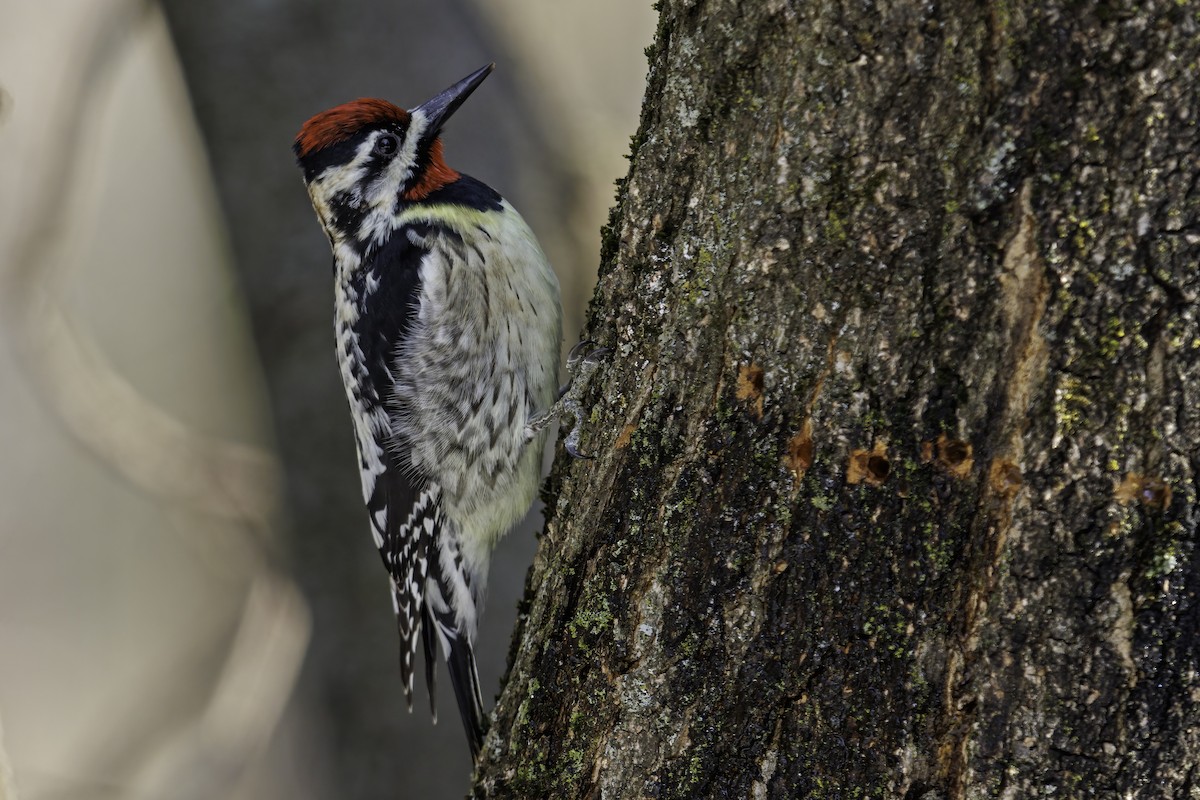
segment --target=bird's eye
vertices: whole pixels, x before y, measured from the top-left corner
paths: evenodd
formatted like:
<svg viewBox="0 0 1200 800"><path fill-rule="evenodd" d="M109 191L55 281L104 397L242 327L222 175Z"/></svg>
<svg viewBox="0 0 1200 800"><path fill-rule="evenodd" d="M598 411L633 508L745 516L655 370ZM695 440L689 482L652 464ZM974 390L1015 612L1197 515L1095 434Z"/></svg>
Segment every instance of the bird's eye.
<svg viewBox="0 0 1200 800"><path fill-rule="evenodd" d="M375 141L374 148L375 153L385 156L389 156L395 153L398 148L399 143L397 137L391 134L383 134Z"/></svg>

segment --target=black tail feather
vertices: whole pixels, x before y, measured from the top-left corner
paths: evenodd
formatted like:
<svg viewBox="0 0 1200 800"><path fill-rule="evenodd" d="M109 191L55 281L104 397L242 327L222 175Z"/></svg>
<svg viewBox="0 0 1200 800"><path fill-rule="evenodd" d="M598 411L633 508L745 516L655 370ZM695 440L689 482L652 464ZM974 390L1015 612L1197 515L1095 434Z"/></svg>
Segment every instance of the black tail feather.
<svg viewBox="0 0 1200 800"><path fill-rule="evenodd" d="M437 720L436 695L436 633L433 616L427 604L422 607L422 636L425 664L425 677L432 717L435 724Z"/></svg>
<svg viewBox="0 0 1200 800"><path fill-rule="evenodd" d="M447 661L452 684L473 760L477 758L481 749L485 732L480 687L473 650L467 640L458 636L456 632L451 631L447 637L449 644L449 651Z"/></svg>

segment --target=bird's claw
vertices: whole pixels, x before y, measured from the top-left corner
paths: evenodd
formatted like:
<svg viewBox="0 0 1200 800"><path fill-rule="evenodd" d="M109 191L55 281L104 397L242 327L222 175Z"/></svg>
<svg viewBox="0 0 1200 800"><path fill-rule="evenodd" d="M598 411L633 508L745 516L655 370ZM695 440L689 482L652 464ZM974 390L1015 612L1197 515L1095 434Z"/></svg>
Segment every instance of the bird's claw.
<svg viewBox="0 0 1200 800"><path fill-rule="evenodd" d="M573 416L575 421L565 438L564 447L570 456L577 459L590 459L594 457L580 452L579 445L585 416L581 398L590 383L591 377L606 355L611 352L609 348L597 346L593 340L582 340L570 350L567 360L567 370L570 378L567 384L559 390L559 404L563 411Z"/></svg>
<svg viewBox="0 0 1200 800"><path fill-rule="evenodd" d="M549 409L533 417L526 425L526 440L530 440L556 416L571 415L575 421L565 438L564 446L569 455L577 459L589 459L594 457L580 452L579 445L585 415L583 409L581 398L589 383L593 373L610 351L608 347L598 347L594 341L584 340L576 344L568 354L566 366L570 377L567 383L559 389L557 402Z"/></svg>
<svg viewBox="0 0 1200 800"><path fill-rule="evenodd" d="M567 383L560 388L558 394L559 398L565 396L580 378L585 386L591 374L609 352L611 348L598 346L593 340L581 340L569 351L566 362L567 371L570 377Z"/></svg>

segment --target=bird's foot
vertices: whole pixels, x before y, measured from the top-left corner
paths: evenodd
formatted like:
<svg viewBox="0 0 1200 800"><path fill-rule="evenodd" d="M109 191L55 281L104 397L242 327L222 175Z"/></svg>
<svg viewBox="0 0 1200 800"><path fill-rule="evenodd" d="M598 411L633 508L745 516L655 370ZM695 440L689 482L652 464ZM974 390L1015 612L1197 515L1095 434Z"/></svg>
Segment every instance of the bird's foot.
<svg viewBox="0 0 1200 800"><path fill-rule="evenodd" d="M585 340L576 344L568 354L567 361L568 382L559 389L558 400L553 406L530 419L525 428L526 442L530 441L552 420L565 414L573 417L575 421L565 440L565 449L573 458L592 458L579 451L579 443L585 414L581 399L589 384L592 376L610 350L606 347L598 347L594 341Z"/></svg>

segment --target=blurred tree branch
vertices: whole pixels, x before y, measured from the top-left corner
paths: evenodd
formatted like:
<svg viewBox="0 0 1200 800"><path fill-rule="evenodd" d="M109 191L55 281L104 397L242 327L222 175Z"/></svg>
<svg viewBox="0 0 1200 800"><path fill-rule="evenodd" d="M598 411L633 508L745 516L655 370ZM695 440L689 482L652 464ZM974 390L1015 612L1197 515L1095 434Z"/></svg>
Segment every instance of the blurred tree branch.
<svg viewBox="0 0 1200 800"><path fill-rule="evenodd" d="M119 373L71 316L53 284L67 234L78 219L75 196L89 124L112 94L107 91L117 59L152 18L161 22L156 3L128 0L94 6L81 56L67 66L68 87L58 105L59 114L45 125L37 181L25 207L26 216L4 255L0 299L8 341L29 384L75 440L159 505L205 513L237 526L242 540L249 542L258 571L243 603L240 625L203 713L198 718L171 722L141 743L111 719L97 742L109 752L120 749L125 735L132 750L127 780L110 791L141 796L206 798L228 796L248 764L264 752L277 727L296 682L310 635L308 607L293 583L272 568L267 535L278 520L281 490L280 470L273 455L263 449L203 435L151 401ZM0 800L16 800L12 770L0 740ZM86 775L87 764L75 763L77 774Z"/></svg>
<svg viewBox="0 0 1200 800"><path fill-rule="evenodd" d="M142 760L141 768L131 783L133 797L168 797L172 800L207 800L228 795L247 765L254 762L266 749L279 724L294 687L309 639L310 623L307 606L293 584L265 570L256 577L248 595L239 627L215 688L202 715L157 740Z"/></svg>
<svg viewBox="0 0 1200 800"><path fill-rule="evenodd" d="M46 126L49 143L42 149L42 177L29 204L25 222L5 259L3 292L4 322L10 333L10 343L31 383L75 439L140 489L161 500L264 528L277 510L282 487L276 459L261 449L203 436L151 402L118 373L72 321L51 284L66 225L71 221L71 190L82 164L80 156L94 110L109 95L101 89L122 49L157 8L144 0L125 0L93 12L94 30L76 69L69 74L74 83L63 95L60 118Z"/></svg>

